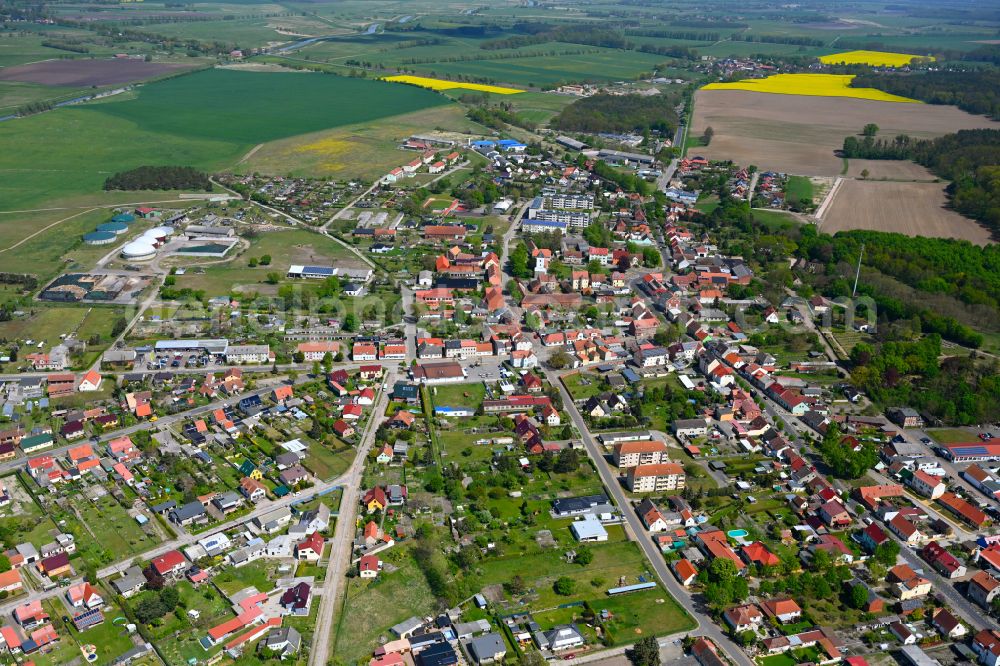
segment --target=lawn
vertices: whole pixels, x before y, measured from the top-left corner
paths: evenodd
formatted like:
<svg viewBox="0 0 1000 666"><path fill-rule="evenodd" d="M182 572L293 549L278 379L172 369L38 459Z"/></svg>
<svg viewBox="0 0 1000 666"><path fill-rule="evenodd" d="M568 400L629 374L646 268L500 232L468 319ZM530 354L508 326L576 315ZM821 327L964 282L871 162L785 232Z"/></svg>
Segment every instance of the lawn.
<svg viewBox="0 0 1000 666"><path fill-rule="evenodd" d="M815 662L819 657L819 653L813 648L808 649L794 650L786 653L769 656L761 659L762 666L796 666L796 664L807 662Z"/></svg>
<svg viewBox="0 0 1000 666"><path fill-rule="evenodd" d="M381 574L376 581L369 583L358 578L350 579L347 584L347 597L343 607L339 611L333 647L333 652L346 664L369 657L381 637L390 638L388 628L413 616L423 617L430 614L438 607L424 576L410 556L406 548L394 548L382 555L385 560L399 567L395 572Z"/></svg>
<svg viewBox="0 0 1000 666"><path fill-rule="evenodd" d="M131 639L121 624L113 625L112 620L122 614L115 607L105 611L105 622L82 633L77 632L71 625L63 622L61 618L68 614L63 603L58 599L51 599L43 603L45 608L52 618L52 623L60 638L50 652L33 655L34 663L40 666L54 666L82 661L82 654L79 648L80 644L92 644L98 646L98 663L109 663L132 647Z"/></svg>
<svg viewBox="0 0 1000 666"><path fill-rule="evenodd" d="M776 210L771 210L753 209L751 213L755 221L767 227L771 233L780 233L799 225L795 218L788 213Z"/></svg>
<svg viewBox="0 0 1000 666"><path fill-rule="evenodd" d="M322 480L330 480L342 474L349 468L355 457L357 451L353 447L347 446L337 449L327 444L319 443L313 443L309 448L308 454L303 465L308 469L318 478Z"/></svg>
<svg viewBox="0 0 1000 666"><path fill-rule="evenodd" d="M668 635L694 628L694 623L691 617L668 592L661 588L653 589L616 597L606 597L589 601L591 607L599 614L603 609L612 613L612 618L603 624L616 644L631 643L644 635Z"/></svg>
<svg viewBox="0 0 1000 666"><path fill-rule="evenodd" d="M442 419L451 425L451 429L436 427L435 432L438 441L442 449L442 455L447 457L457 462L469 463L490 460L494 446L490 445L477 445L475 441L503 437L513 437L513 433L505 431L493 432L489 430L500 422L496 415L474 417L448 418ZM467 432L474 429L479 432Z"/></svg>
<svg viewBox="0 0 1000 666"><path fill-rule="evenodd" d="M41 666L45 664L63 664L81 659L80 645L97 645L98 663L111 663L117 657L131 649L133 645L123 622L113 623L116 618L124 617L123 612L105 596L106 602L103 611L105 622L80 633L70 625L61 622L61 617L67 613L63 604L57 601L50 602L50 614L53 618L54 625L61 638L56 650L40 657L34 656L35 663Z"/></svg>
<svg viewBox="0 0 1000 666"><path fill-rule="evenodd" d="M212 580L225 595L230 596L247 587L254 587L260 592L270 592L275 586L273 580L276 567L273 562L257 561L238 568L229 567Z"/></svg>
<svg viewBox="0 0 1000 666"><path fill-rule="evenodd" d="M25 500L17 505L18 509L15 515L12 510L13 504L3 510L3 517L0 517L0 527L5 531L11 529L10 535L3 544L9 548L23 542L29 542L39 548L43 545L52 541L57 532L54 523L28 495L22 475L18 474L4 477L4 483L13 488L15 484L20 486L18 496Z"/></svg>
<svg viewBox="0 0 1000 666"><path fill-rule="evenodd" d="M977 442L977 438L975 434L969 431L958 428L945 428L943 429L935 429L926 431L928 435L941 444L947 444Z"/></svg>
<svg viewBox="0 0 1000 666"><path fill-rule="evenodd" d="M117 501L110 497L104 497L95 503L81 499L72 504L82 517L81 531L89 538L91 534L95 545L112 553L115 559L120 559L145 552L159 545L160 539L155 536L148 536L138 524ZM85 542L80 549L85 551Z"/></svg>
<svg viewBox="0 0 1000 666"><path fill-rule="evenodd" d="M35 306L32 316L0 322L0 338L12 340L32 339L36 343L45 341L45 351L61 342L61 335L74 333L78 339L86 341L96 333L109 340L115 317L125 315L125 309L101 306L77 305L52 305L45 304Z"/></svg>
<svg viewBox="0 0 1000 666"><path fill-rule="evenodd" d="M169 666L184 666L192 657L203 661L222 648L218 646L209 652L205 651L199 641L206 633L209 628L231 618L233 613L226 599L211 585L204 585L196 589L186 580L176 584L181 600L180 606L184 609L179 617L174 614L166 615L162 624L150 630L150 636L164 657ZM195 620L188 615L187 610L197 610L201 617ZM141 599L142 595L129 600L132 607Z"/></svg>
<svg viewBox="0 0 1000 666"><path fill-rule="evenodd" d="M482 404L486 391L485 387L482 382L474 384L466 384L437 386L430 389L434 405L437 406L466 407L474 410Z"/></svg>
<svg viewBox="0 0 1000 666"><path fill-rule="evenodd" d="M586 400L601 393L604 389L601 377L595 374L579 372L562 376L562 381L572 397L574 401Z"/></svg>
<svg viewBox="0 0 1000 666"><path fill-rule="evenodd" d="M513 553L507 556L485 560L476 566L474 571L466 572L466 576L474 576L477 586L508 583L513 576L520 576L531 591L529 606L533 609L545 609L576 600L583 600L604 592L608 588L616 585L623 576L626 584L635 584L642 573L649 581L648 564L636 545L625 540L620 528L613 527L608 529L610 542L592 545L593 561L585 567L566 561L563 556L563 549L553 549L532 553ZM562 596L555 593L553 586L559 577L569 577L575 581L575 592L569 596ZM569 522L565 520L563 529L568 530Z"/></svg>
<svg viewBox="0 0 1000 666"><path fill-rule="evenodd" d="M253 240L249 249L237 255L233 255L230 261L211 265L202 269L188 270L185 275L177 277L176 288L188 288L205 291L210 296L222 295L245 288L261 293L270 290L273 294L277 287L267 284L268 274L277 273L280 281L284 281L289 265L293 264L314 265L359 265L355 255L334 240L322 235L302 229L283 229L263 234ZM270 265L251 268L247 264L251 257L259 257L266 254L272 257ZM299 282L300 286L307 287L311 284Z"/></svg>
<svg viewBox="0 0 1000 666"><path fill-rule="evenodd" d="M805 201L812 202L814 193L812 181L808 177L802 176L789 176L787 181L785 190L786 200L791 201Z"/></svg>

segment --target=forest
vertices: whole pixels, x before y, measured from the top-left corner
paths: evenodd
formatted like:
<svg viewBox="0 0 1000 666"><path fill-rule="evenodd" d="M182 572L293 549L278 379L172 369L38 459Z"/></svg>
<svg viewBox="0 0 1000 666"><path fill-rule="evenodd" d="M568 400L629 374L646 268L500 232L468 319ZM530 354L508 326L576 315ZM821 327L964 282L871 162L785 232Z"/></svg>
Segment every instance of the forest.
<svg viewBox="0 0 1000 666"><path fill-rule="evenodd" d="M662 95L643 96L637 95L613 95L599 94L580 99L567 106L551 122L551 126L559 130L595 133L604 132L633 132L656 131L669 135L676 129L678 122L673 99Z"/></svg>
<svg viewBox="0 0 1000 666"><path fill-rule="evenodd" d="M863 343L857 344L851 352L852 370L852 382L867 393L877 403L885 406L896 405L908 405L950 424L969 425L1000 420L1000 404L995 399L1000 393L1000 369L995 362L978 362L961 354L938 361L942 352L940 336L930 335L914 341L889 341L876 347Z"/></svg>
<svg viewBox="0 0 1000 666"><path fill-rule="evenodd" d="M988 226L996 232L1000 232L1000 148L1000 129L964 130L929 140L914 140L905 135L900 135L891 140L876 139L873 132L867 130L862 138L850 136L844 139L842 155L847 158L880 159L910 159L926 167L939 177L952 181L948 188L952 206L957 211Z"/></svg>
<svg viewBox="0 0 1000 666"><path fill-rule="evenodd" d="M212 184L206 174L191 167L173 166L142 166L131 170L117 173L105 180L104 190L179 190L198 189L211 192Z"/></svg>
<svg viewBox="0 0 1000 666"><path fill-rule="evenodd" d="M904 75L881 73L859 73L851 82L851 86L857 88L876 88L890 93L920 100L931 104L954 105L970 113L989 116L994 119L1000 119L1000 72L993 70L982 70L965 72L943 71Z"/></svg>
<svg viewBox="0 0 1000 666"><path fill-rule="evenodd" d="M818 234L811 228L804 228L798 243L798 255L827 266L828 279L822 283L824 293L831 297L850 296L852 292L851 280L838 276L837 265L852 265L857 259L864 243L863 265L866 278L859 283L858 292L872 298L877 305L879 316L891 320L918 318L920 333L937 335L974 349L982 345L982 335L957 319L960 315L965 320L966 310L979 312L995 326L1000 300L1000 247L993 245L982 248L964 241L919 237L913 238L900 234L858 230L838 233L834 236ZM949 299L965 306L945 315L935 296L950 297L940 299L946 305ZM893 281L911 289L905 294L893 287Z"/></svg>

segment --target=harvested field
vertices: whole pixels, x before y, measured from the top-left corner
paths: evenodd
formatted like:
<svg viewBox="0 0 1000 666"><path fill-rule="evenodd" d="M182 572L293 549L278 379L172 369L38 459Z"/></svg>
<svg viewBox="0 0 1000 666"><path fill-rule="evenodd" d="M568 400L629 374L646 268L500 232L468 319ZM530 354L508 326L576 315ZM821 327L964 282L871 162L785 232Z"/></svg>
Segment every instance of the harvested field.
<svg viewBox="0 0 1000 666"><path fill-rule="evenodd" d="M696 93L692 136L700 136L708 125L715 131L710 146L692 149L698 154L715 159L731 159L743 165L754 164L762 168L803 175L835 176L840 174L844 161L834 153L841 147L845 136L858 133L865 124L874 122L881 128L880 136L891 136L902 133L921 138L938 136L961 129L1000 128L1000 124L982 116L975 116L949 106L891 103L856 99L772 94L730 90L701 90Z"/></svg>
<svg viewBox="0 0 1000 666"><path fill-rule="evenodd" d="M25 82L56 86L81 87L113 85L139 81L190 67L182 64L146 62L141 60L122 59L96 60L76 59L78 60L52 60L0 69L0 80Z"/></svg>
<svg viewBox="0 0 1000 666"><path fill-rule="evenodd" d="M845 175L849 177L860 178L862 171L868 170L868 179L875 180L881 179L919 181L933 181L936 177L924 167L911 161L901 160L878 160L850 159L848 170Z"/></svg>
<svg viewBox="0 0 1000 666"><path fill-rule="evenodd" d="M943 184L883 181L865 181L848 179L843 182L820 225L821 232L832 234L841 230L862 229L901 233L905 235L965 239L980 246L991 242L989 230L945 207L946 200Z"/></svg>

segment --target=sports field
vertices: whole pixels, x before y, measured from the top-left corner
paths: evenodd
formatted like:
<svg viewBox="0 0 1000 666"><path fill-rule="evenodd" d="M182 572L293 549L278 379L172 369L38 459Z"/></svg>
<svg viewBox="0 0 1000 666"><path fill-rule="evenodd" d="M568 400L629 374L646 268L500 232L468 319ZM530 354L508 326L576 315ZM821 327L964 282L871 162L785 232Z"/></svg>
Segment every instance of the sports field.
<svg viewBox="0 0 1000 666"><path fill-rule="evenodd" d="M874 51L866 50L857 50L821 56L818 59L825 64L865 64L873 66L890 67L902 67L910 64L914 59L921 57L910 54ZM934 61L933 57L927 59Z"/></svg>
<svg viewBox="0 0 1000 666"><path fill-rule="evenodd" d="M707 84L703 89L710 90L741 90L764 93L787 95L831 97L845 97L877 101L892 102L921 103L915 100L891 94L872 88L853 88L849 85L854 75L814 74L775 74L762 79L749 79L733 82Z"/></svg>

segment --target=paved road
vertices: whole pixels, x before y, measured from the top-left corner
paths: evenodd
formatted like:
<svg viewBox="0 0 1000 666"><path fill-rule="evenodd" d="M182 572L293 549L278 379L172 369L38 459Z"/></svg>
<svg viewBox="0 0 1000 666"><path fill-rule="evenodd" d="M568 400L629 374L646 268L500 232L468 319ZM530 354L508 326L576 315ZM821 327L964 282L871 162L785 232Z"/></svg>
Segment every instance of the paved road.
<svg viewBox="0 0 1000 666"><path fill-rule="evenodd" d="M585 422L557 373L547 369L546 374L549 381L559 389L565 409L579 432L589 455L594 461L604 484L608 489L625 518L626 533L630 533L643 551L660 580L671 594L692 616L699 625L688 634L708 636L739 666L753 666L753 662L745 654L719 627L701 612L691 597L670 572L662 555L649 537L620 485L617 474L606 463L602 448L597 445L590 433Z"/></svg>
<svg viewBox="0 0 1000 666"><path fill-rule="evenodd" d="M922 569L925 577L931 580L935 593L944 597L960 617L977 631L985 628L992 629L1000 628L994 620L986 616L981 609L967 599L956 590L952 582L941 576L918 555L912 548L900 542L900 556L914 569ZM894 539L899 540L890 530L885 531Z"/></svg>
<svg viewBox="0 0 1000 666"><path fill-rule="evenodd" d="M235 366L223 364L200 367L166 367L162 369L148 369L140 366L130 370L101 370L101 376L121 376L133 374L150 374L158 372L168 372L173 375L205 375L211 373L223 373L234 367L239 367L245 374L270 373L274 366L270 364L263 364L251 366ZM53 374L57 374L51 371L43 372L29 372L10 374L0 374L0 382L9 381L17 381L27 378L39 378L44 379ZM290 364L277 365L279 372L292 371L307 371L312 367L312 363ZM72 372L68 370L64 372Z"/></svg>
<svg viewBox="0 0 1000 666"><path fill-rule="evenodd" d="M381 391L373 406L369 422L358 448L355 459L347 473L342 477L344 488L332 543L330 556L309 659L309 666L322 666L326 664L329 656L335 618L337 614L338 603L345 590L344 585L346 571L351 564L361 481L369 450L375 439L375 435L386 411L389 391ZM396 368L389 368L385 376L384 385L391 386L396 380Z"/></svg>
<svg viewBox="0 0 1000 666"><path fill-rule="evenodd" d="M674 158L665 168L663 172L656 182L656 189L660 191L665 191L668 187L678 166L679 160L678 158ZM662 253L663 248L660 248Z"/></svg>
<svg viewBox="0 0 1000 666"><path fill-rule="evenodd" d="M512 278L508 270L509 244L519 228L520 222L530 203L526 201L521 205L513 216L512 220L509 227L502 238L501 253L499 258L501 263L502 281L502 286L505 290L507 284Z"/></svg>
<svg viewBox="0 0 1000 666"><path fill-rule="evenodd" d="M408 364L417 358L416 340L417 334L417 318L414 312L414 292L407 286L401 284L401 303L404 325L404 334L406 350L406 363Z"/></svg>

